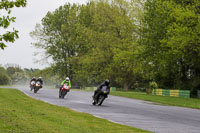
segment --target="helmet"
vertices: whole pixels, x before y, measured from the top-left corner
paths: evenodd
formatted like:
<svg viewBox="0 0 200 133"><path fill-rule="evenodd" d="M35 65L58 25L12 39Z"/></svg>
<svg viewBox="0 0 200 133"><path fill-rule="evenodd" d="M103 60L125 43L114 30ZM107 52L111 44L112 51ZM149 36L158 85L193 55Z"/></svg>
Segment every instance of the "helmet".
<svg viewBox="0 0 200 133"><path fill-rule="evenodd" d="M69 81L69 77L66 77L66 81Z"/></svg>
<svg viewBox="0 0 200 133"><path fill-rule="evenodd" d="M42 77L37 78L40 79L42 79Z"/></svg>
<svg viewBox="0 0 200 133"><path fill-rule="evenodd" d="M105 85L109 85L109 83L110 83L108 79L105 80Z"/></svg>
<svg viewBox="0 0 200 133"><path fill-rule="evenodd" d="M37 77L33 77L32 80L35 80L36 78Z"/></svg>

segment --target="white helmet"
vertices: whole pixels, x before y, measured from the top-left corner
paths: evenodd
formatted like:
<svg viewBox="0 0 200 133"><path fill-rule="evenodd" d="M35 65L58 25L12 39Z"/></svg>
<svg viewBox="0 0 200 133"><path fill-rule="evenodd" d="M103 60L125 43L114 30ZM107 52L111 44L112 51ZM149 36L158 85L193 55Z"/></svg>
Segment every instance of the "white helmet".
<svg viewBox="0 0 200 133"><path fill-rule="evenodd" d="M69 77L66 77L66 81L69 81Z"/></svg>

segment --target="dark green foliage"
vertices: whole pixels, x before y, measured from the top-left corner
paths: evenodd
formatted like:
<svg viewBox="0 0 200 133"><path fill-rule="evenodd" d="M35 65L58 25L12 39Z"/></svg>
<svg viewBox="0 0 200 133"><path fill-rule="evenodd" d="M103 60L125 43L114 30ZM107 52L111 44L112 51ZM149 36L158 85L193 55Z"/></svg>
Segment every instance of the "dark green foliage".
<svg viewBox="0 0 200 133"><path fill-rule="evenodd" d="M0 85L8 85L10 82L10 77L5 73L1 73L0 76Z"/></svg>
<svg viewBox="0 0 200 133"><path fill-rule="evenodd" d="M199 18L200 14L200 7L199 9L200 2L197 0L188 1L168 0L165 1L161 0L153 0L155 1L148 0L145 5L144 21L144 26L142 34L143 40L142 45L146 46L145 47L145 55L148 59L148 62L151 62L151 78L157 81L160 87L168 88L191 89L194 87L199 85L199 77L200 75L199 70L200 57L199 53L200 43L199 33L200 27Z"/></svg>
<svg viewBox="0 0 200 133"><path fill-rule="evenodd" d="M140 64L137 60L135 54L138 54L139 45L137 43L138 36L136 31L138 30L136 26L133 22L133 18L129 13L132 9L133 5L123 0L116 1L114 0L110 2L101 0L99 1L92 1L84 5L76 5L66 4L55 11L47 14L42 21L42 26L37 25L34 31L30 33L32 37L40 38L40 42L33 43L37 47L44 48L47 56L51 56L55 62L53 66L55 71L63 77L65 76L69 76L74 84L83 85L96 85L108 78L112 81L112 83L118 86L123 86L127 89L131 87L139 76L140 75L139 68Z"/></svg>
<svg viewBox="0 0 200 133"><path fill-rule="evenodd" d="M33 45L36 47L45 49L46 57L52 57L53 61L53 71L62 77L69 76L74 84L85 86L95 86L106 79L109 78L113 86L119 87L127 90L131 88L144 87L148 87L150 81L157 83L159 88L178 89L188 89L193 90L199 85L200 73L200 20L200 0L189 0L185 1L177 0L153 0L141 1L133 0L129 1L121 0L92 0L85 5L67 4L59 8L53 12L49 12L42 20L42 25L36 25L35 31L31 32L31 36L40 40Z"/></svg>
<svg viewBox="0 0 200 133"><path fill-rule="evenodd" d="M2 67L0 65L0 85L5 85L9 84L11 79L10 78L6 72L6 70Z"/></svg>

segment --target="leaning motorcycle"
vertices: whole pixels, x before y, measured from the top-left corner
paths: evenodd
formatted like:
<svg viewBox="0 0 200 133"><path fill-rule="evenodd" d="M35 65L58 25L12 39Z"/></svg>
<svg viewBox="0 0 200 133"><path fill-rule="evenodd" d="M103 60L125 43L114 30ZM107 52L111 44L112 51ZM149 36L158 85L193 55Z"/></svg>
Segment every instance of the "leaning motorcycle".
<svg viewBox="0 0 200 133"><path fill-rule="evenodd" d="M93 102L92 103L93 105L97 105L101 106L102 104L105 99L106 97L107 99L109 92L110 94L110 90L107 86L103 86L103 88L98 92L97 93L93 98Z"/></svg>
<svg viewBox="0 0 200 133"><path fill-rule="evenodd" d="M64 84L59 92L59 98L60 98L64 99L65 95L70 91L69 85L68 87L66 84Z"/></svg>
<svg viewBox="0 0 200 133"><path fill-rule="evenodd" d="M30 90L32 91L35 87L36 82L35 81L31 81L30 86Z"/></svg>
<svg viewBox="0 0 200 133"><path fill-rule="evenodd" d="M41 87L42 89L42 85L40 81L37 81L34 88L34 93L37 93L37 90L38 92Z"/></svg>

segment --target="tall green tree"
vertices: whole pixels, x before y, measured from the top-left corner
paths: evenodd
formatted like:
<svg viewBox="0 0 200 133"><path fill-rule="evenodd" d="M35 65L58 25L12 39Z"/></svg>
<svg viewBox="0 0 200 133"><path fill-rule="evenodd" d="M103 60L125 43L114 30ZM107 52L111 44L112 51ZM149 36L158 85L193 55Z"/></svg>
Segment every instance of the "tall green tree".
<svg viewBox="0 0 200 133"><path fill-rule="evenodd" d="M36 47L45 49L45 53L47 57L51 57L52 58L54 62L54 66L57 71L62 77L69 76L69 78L72 74L72 70L71 69L72 67L70 62L71 62L70 58L76 55L76 51L78 47L75 42L77 35L76 31L77 15L79 8L80 7L75 4L71 5L69 2L67 5L61 6L53 12L48 12L46 16L42 19L42 25L37 24L35 30L29 34L34 38L39 38L39 41L32 44Z"/></svg>
<svg viewBox="0 0 200 133"><path fill-rule="evenodd" d="M160 0L147 0L145 6L145 10L143 27L142 32L142 43L145 47L145 56L147 57L146 61L147 65L151 67L151 78L159 83L160 87L186 89L190 89L199 84L194 80L199 80L199 51L199 16L200 11L199 4L200 4L198 0L185 1L173 0L168 0L164 1Z"/></svg>
<svg viewBox="0 0 200 133"><path fill-rule="evenodd" d="M139 62L137 58L139 46L137 42L139 38L138 30L137 26L138 20L137 21L139 14L137 17L134 13L134 10L140 12L136 7L137 1L128 2L123 0L112 0L108 1L104 0L95 0L87 5L87 11L84 10L84 14L86 12L90 18L87 24L81 22L81 26L85 26L87 38L88 52L78 59L81 59L78 65L82 67L76 72L77 76L84 79L92 84L96 84L102 81L107 78L111 79L112 84L118 86L123 87L127 90L134 84L139 76L138 74L142 72L139 68Z"/></svg>
<svg viewBox="0 0 200 133"><path fill-rule="evenodd" d="M107 78L109 78L113 84L118 86L123 87L127 90L135 83L142 71L138 68L141 67L139 60L137 59L140 47L138 44L139 32L137 25L139 21L137 20L139 15L134 14L134 10L139 12L139 11L136 5L137 0L133 0L129 2L124 0L93 0L86 4L81 6L66 4L55 11L46 15L42 22L42 26L37 25L35 30L30 34L34 37L39 38L38 42L33 44L37 47L45 49L47 55L52 56L55 63L54 67L61 74L70 75L78 84L87 85L96 85L98 84Z"/></svg>

